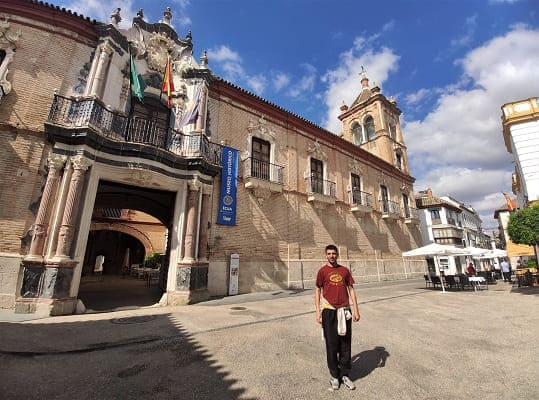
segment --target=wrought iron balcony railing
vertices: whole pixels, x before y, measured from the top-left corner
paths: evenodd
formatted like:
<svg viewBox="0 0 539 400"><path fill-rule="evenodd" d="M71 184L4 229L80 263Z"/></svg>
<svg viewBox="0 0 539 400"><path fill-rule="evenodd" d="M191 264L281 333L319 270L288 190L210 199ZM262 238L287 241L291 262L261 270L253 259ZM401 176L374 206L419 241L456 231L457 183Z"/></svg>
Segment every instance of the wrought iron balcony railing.
<svg viewBox="0 0 539 400"><path fill-rule="evenodd" d="M364 192L356 189L349 191L350 195L350 201L351 205L358 205L372 208L373 206L373 195L370 193Z"/></svg>
<svg viewBox="0 0 539 400"><path fill-rule="evenodd" d="M186 135L179 131L168 127L164 127L159 123L136 116L126 116L109 110L94 98L72 99L55 94L48 118L48 123L67 128L87 128L106 138L116 141L145 144L162 149L183 157L200 157L214 165L221 166L221 145L212 142L203 134Z"/></svg>
<svg viewBox="0 0 539 400"><path fill-rule="evenodd" d="M244 160L244 177L247 178L252 177L282 185L284 181L283 177L283 173L284 167L250 157Z"/></svg>
<svg viewBox="0 0 539 400"><path fill-rule="evenodd" d="M388 200L380 200L379 203L381 212L384 214L400 215L400 205L396 202Z"/></svg>
<svg viewBox="0 0 539 400"><path fill-rule="evenodd" d="M405 219L415 220L419 220L420 216L420 212L418 209L411 207L404 207L404 215Z"/></svg>
<svg viewBox="0 0 539 400"><path fill-rule="evenodd" d="M317 193L326 196L334 198L336 197L336 183L327 180L321 179L315 176L311 176L306 178L306 185L308 193Z"/></svg>

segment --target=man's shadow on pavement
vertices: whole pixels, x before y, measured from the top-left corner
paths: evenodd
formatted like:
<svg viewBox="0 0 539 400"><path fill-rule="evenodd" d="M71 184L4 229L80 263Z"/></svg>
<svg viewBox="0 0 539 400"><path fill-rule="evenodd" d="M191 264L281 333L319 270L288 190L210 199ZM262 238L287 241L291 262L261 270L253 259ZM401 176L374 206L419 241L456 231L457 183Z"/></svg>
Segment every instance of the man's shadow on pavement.
<svg viewBox="0 0 539 400"><path fill-rule="evenodd" d="M355 380L363 378L370 374L375 369L384 367L389 354L383 346L378 346L373 349L364 351L352 357L352 368L350 372L350 379Z"/></svg>

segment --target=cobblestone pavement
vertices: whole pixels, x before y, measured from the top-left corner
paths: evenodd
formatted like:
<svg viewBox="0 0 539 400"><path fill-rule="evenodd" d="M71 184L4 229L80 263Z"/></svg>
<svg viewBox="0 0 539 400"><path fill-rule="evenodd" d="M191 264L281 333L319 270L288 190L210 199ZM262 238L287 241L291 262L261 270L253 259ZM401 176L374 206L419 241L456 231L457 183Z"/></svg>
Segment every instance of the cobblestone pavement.
<svg viewBox="0 0 539 400"><path fill-rule="evenodd" d="M148 308L118 312L57 317L18 322L0 322L0 391L3 399L130 399L357 399L539 399L539 351L534 347L539 326L539 290L535 288L514 288L501 282L488 290L443 293L439 290L426 289L421 281L407 281L383 285L358 285L361 321L353 325L353 368L351 376L358 389L330 392L320 326L314 321L313 291L285 291L230 297L179 308ZM10 320L4 312L0 318Z"/></svg>

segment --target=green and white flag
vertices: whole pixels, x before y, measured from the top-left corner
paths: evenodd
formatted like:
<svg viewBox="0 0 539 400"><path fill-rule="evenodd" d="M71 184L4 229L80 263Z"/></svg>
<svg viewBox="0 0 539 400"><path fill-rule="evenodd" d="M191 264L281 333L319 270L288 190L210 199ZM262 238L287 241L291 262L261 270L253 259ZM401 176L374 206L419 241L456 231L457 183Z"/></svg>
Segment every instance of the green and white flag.
<svg viewBox="0 0 539 400"><path fill-rule="evenodd" d="M130 55L130 62L131 76L132 90L134 94L139 100L142 104L144 101L144 94L145 84L143 79L141 75L137 74L134 59L132 55Z"/></svg>

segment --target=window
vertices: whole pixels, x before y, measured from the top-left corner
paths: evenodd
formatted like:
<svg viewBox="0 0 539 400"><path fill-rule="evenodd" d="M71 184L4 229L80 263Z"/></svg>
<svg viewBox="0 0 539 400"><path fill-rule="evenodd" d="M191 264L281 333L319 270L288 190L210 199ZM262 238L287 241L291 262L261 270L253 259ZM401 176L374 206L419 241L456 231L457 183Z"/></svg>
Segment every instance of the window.
<svg viewBox="0 0 539 400"><path fill-rule="evenodd" d="M384 213L388 213L389 211L389 199L388 190L386 186L382 185L380 187L381 194L382 212Z"/></svg>
<svg viewBox="0 0 539 400"><path fill-rule="evenodd" d="M128 140L157 145L164 142L167 135L169 118L170 113L168 109L159 103L148 98L143 105L138 102L133 102L130 120L130 124L128 134Z"/></svg>
<svg viewBox="0 0 539 400"><path fill-rule="evenodd" d="M392 124L390 124L389 127L389 133L391 139L396 140L396 125Z"/></svg>
<svg viewBox="0 0 539 400"><path fill-rule="evenodd" d="M360 176L357 175L352 173L351 176L352 198L352 203L355 204L363 204L361 200L361 181Z"/></svg>
<svg viewBox="0 0 539 400"><path fill-rule="evenodd" d="M261 179L266 180L270 180L270 142L260 139L256 137L252 137L251 168L251 172L252 176Z"/></svg>
<svg viewBox="0 0 539 400"><path fill-rule="evenodd" d="M402 170L402 155L398 153L396 153L396 167L400 170Z"/></svg>
<svg viewBox="0 0 539 400"><path fill-rule="evenodd" d="M438 209L432 209L430 210L432 222L434 224L440 224L441 222L440 214L440 210Z"/></svg>
<svg viewBox="0 0 539 400"><path fill-rule="evenodd" d="M352 132L352 139L354 144L360 144L363 142L362 127L357 121L352 124L351 130Z"/></svg>
<svg viewBox="0 0 539 400"><path fill-rule="evenodd" d="M406 218L410 218L411 215L410 214L409 200L407 195L406 194L402 194L402 198L404 210L404 213Z"/></svg>
<svg viewBox="0 0 539 400"><path fill-rule="evenodd" d="M375 131L374 120L371 116L367 116L364 121L364 124L367 137L367 140L371 140L374 139L375 135Z"/></svg>
<svg viewBox="0 0 539 400"><path fill-rule="evenodd" d="M323 179L324 175L323 166L323 162L317 159L311 158L311 164L310 162L311 170L311 192L323 194L324 192L324 184Z"/></svg>

